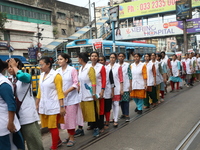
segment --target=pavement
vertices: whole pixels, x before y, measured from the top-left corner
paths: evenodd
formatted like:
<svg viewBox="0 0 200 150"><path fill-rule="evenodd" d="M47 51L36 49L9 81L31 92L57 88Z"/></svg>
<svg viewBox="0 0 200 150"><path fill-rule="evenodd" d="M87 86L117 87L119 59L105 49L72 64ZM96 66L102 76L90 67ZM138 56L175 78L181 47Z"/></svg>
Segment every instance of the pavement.
<svg viewBox="0 0 200 150"><path fill-rule="evenodd" d="M132 100L130 103L130 116L131 120L129 123L125 123L125 120L119 120L119 124L118 128L114 128L111 123L109 128L97 138L92 137L92 131L86 131L87 125L86 123L84 127L85 129L85 136L78 137L74 140L76 140L76 144L70 148L64 144L57 150L63 150L67 149L76 150L80 149L91 150L174 150L181 142L199 120L200 116L200 104L199 95L200 84L195 82L195 86L188 88L186 87L178 92L168 93L165 98L165 101L158 106L144 111L143 115L138 115L134 112L135 104ZM188 148L188 150L200 150L200 135L198 134L191 143ZM45 150L48 150L51 145L51 138L50 133L45 133L42 138ZM64 130L60 130L60 137L63 139L67 138L67 132ZM120 110L119 117L121 114Z"/></svg>

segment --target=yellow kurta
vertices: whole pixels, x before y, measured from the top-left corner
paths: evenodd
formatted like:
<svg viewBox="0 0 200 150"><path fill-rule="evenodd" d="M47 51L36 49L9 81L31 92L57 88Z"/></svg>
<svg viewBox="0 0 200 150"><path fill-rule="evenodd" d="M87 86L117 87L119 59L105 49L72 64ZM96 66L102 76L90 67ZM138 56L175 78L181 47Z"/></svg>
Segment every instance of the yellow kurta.
<svg viewBox="0 0 200 150"><path fill-rule="evenodd" d="M57 128L57 124L60 123L64 123L64 117L60 116L60 114L50 115L40 114L41 124L42 128L46 127L51 128ZM57 74L54 80L54 81L58 95L58 99L62 99L64 98L64 94L62 88L62 78L60 74ZM40 99L41 95L40 87L39 86L38 91L37 98Z"/></svg>
<svg viewBox="0 0 200 150"><path fill-rule="evenodd" d="M95 114L95 110L98 114L99 110L99 100L95 101L96 102L92 101L83 101L80 103L82 111L83 117L85 122L94 122L96 121ZM91 67L88 73L89 78L91 82L92 86L96 86L96 78L95 71L93 67ZM96 111L95 109L96 106Z"/></svg>

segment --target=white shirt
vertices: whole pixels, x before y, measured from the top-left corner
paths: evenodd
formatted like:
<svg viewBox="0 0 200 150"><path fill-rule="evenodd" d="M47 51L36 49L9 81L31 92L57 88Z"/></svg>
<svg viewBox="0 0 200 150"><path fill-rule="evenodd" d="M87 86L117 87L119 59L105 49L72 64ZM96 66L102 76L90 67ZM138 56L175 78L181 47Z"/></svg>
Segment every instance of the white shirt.
<svg viewBox="0 0 200 150"><path fill-rule="evenodd" d="M72 87L77 88L72 91L68 93L67 97L64 98L64 105L67 106L76 104L81 102L80 98L79 100L78 91L78 74L76 69L75 68L68 65L66 69L63 71L62 72L62 68L58 68L56 71L62 76L63 82L63 91L65 91Z"/></svg>
<svg viewBox="0 0 200 150"><path fill-rule="evenodd" d="M22 104L19 111L19 116L20 116L19 120L21 125L24 125L32 123L40 120L38 114L35 104L35 100L33 96L31 88L29 90L28 89L30 84L31 83L25 83L18 80L16 83L16 93L19 100L20 101L22 101L23 100ZM13 76L8 77L12 79L12 81L14 80ZM25 95L25 93L26 95L25 99L24 97Z"/></svg>
<svg viewBox="0 0 200 150"><path fill-rule="evenodd" d="M172 69L172 73L174 77L175 77L179 76L179 70L178 65L179 61L177 60L173 61L172 59L171 63Z"/></svg>
<svg viewBox="0 0 200 150"><path fill-rule="evenodd" d="M39 113L41 114L50 115L59 114L60 112L60 104L59 102L57 90L54 82L55 78L58 73L52 69L51 70L48 74L44 80L44 76L45 72L41 73L39 85L40 85L40 89L41 95L39 105Z"/></svg>
<svg viewBox="0 0 200 150"><path fill-rule="evenodd" d="M125 92L129 91L130 83L130 82L128 74L129 63L125 62L120 66L122 66L123 78L123 91ZM120 65L119 62L118 64Z"/></svg>
<svg viewBox="0 0 200 150"><path fill-rule="evenodd" d="M137 65L134 63L131 64L132 81L132 90L141 89L145 89L144 78L143 80L142 70L145 64L141 62Z"/></svg>
<svg viewBox="0 0 200 150"><path fill-rule="evenodd" d="M86 89L85 84L86 84L91 88L92 88L92 84L89 78L88 74L91 67L92 67L91 64L89 64L87 63L84 68L82 67L79 69L79 73L78 77L80 84L80 88L79 97L81 101L92 101L93 99L92 92L91 94L90 90Z"/></svg>

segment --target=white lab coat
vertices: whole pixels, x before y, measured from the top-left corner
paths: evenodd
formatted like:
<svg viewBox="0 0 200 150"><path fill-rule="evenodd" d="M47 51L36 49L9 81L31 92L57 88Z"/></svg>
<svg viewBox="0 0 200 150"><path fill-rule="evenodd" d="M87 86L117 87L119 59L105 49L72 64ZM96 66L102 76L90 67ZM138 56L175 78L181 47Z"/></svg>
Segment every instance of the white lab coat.
<svg viewBox="0 0 200 150"><path fill-rule="evenodd" d="M125 62L120 66L122 66L123 78L123 91L125 92L129 91L130 83L130 82L128 74L128 69L130 64L126 62ZM120 65L119 62L118 64Z"/></svg>
<svg viewBox="0 0 200 150"><path fill-rule="evenodd" d="M106 85L104 93L104 98L107 99L111 99L111 91L112 93L111 87L112 89L109 77L109 75L111 68L106 66L105 65L106 73Z"/></svg>
<svg viewBox="0 0 200 150"><path fill-rule="evenodd" d="M160 67L162 62L154 61L156 62L149 61L154 64L156 69L156 84L158 85L163 82L163 77L159 69L159 67ZM165 63L164 61L163 63Z"/></svg>
<svg viewBox="0 0 200 150"><path fill-rule="evenodd" d="M10 134L10 132L7 128L8 122L9 121L8 114L8 108L6 103L0 95L0 115L1 113L0 118L0 136L4 136ZM5 77L0 73L0 85L4 83L5 83L9 84L12 88L13 89L11 82ZM19 120L18 120L16 115L15 114L14 120L14 124L17 131L19 131L21 127L20 126Z"/></svg>
<svg viewBox="0 0 200 150"><path fill-rule="evenodd" d="M93 99L92 93L88 90L85 88L85 84L86 84L90 87L92 88L92 84L89 78L88 73L91 67L92 67L90 63L89 65L88 62L82 70L82 66L79 70L79 74L78 77L80 84L80 88L79 97L81 100L82 101L92 101Z"/></svg>
<svg viewBox="0 0 200 150"><path fill-rule="evenodd" d="M32 123L39 120L38 112L37 112L35 104L35 100L33 96L31 88L29 89L27 95L26 93L28 88L30 83L25 83L18 80L16 83L16 93L19 100L19 101L23 101L21 105L19 112L19 116L20 116L19 120L21 125L24 125ZM13 76L8 77L11 78L12 82L14 80ZM25 95L26 94L26 97L24 98Z"/></svg>
<svg viewBox="0 0 200 150"><path fill-rule="evenodd" d="M50 115L59 114L60 112L60 105L58 97L58 95L54 81L55 78L58 73L52 69L51 70L44 80L44 76L45 72L41 73L40 80L40 89L41 95L39 105L39 113L41 114Z"/></svg>
<svg viewBox="0 0 200 150"><path fill-rule="evenodd" d="M114 88L114 95L120 95L120 84L119 73L118 72L120 65L116 63L111 67L111 66L109 63L107 67L110 69L112 69L114 82L115 87Z"/></svg>
<svg viewBox="0 0 200 150"><path fill-rule="evenodd" d="M77 83L73 83L73 76L72 74L74 71L77 72L75 68L68 65L64 72L63 73L62 68L57 69L56 71L62 76L63 82L63 91L65 91L71 87L77 88L76 89L72 91L69 93L68 93L67 97L64 98L64 105L67 106L76 104L80 103L81 100L79 99L78 92L78 77L77 79Z"/></svg>
<svg viewBox="0 0 200 150"><path fill-rule="evenodd" d="M147 86L154 86L154 81L153 70L152 69L154 64L152 62L148 62L150 63L146 64L147 70Z"/></svg>
<svg viewBox="0 0 200 150"><path fill-rule="evenodd" d="M103 66L102 64L98 63L94 66L92 67L95 69L96 79L96 93L98 96L101 91L102 87L102 81L101 70Z"/></svg>
<svg viewBox="0 0 200 150"><path fill-rule="evenodd" d="M179 76L179 70L178 65L179 61L177 60L173 61L172 59L171 63L172 69L172 73L174 77L175 77Z"/></svg>
<svg viewBox="0 0 200 150"><path fill-rule="evenodd" d="M142 73L142 70L145 64L141 62L137 65L134 63L131 64L132 81L132 90L138 90L145 89L145 85Z"/></svg>

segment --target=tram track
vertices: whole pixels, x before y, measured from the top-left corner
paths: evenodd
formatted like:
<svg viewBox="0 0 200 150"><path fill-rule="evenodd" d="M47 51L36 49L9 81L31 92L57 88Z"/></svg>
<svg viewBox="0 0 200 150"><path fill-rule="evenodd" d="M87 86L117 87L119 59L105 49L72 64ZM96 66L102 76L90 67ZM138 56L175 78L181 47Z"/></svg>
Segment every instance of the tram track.
<svg viewBox="0 0 200 150"><path fill-rule="evenodd" d="M163 103L159 104L160 105L154 108L148 109L150 110L145 110L142 115L137 115L131 118L130 117L130 122L125 122L119 123L119 124L118 128L111 128L104 131L104 133L102 133L99 137L93 138L95 137L92 137L82 142L77 145L76 145L72 148L70 149L79 150L83 150L87 148L101 140L105 138L111 134L112 134L117 131L123 128L129 124L129 123L134 122L145 115L146 115L151 112L160 107L163 105L164 105L170 102L176 97L182 93L184 93L186 91L192 90L192 86L191 88L185 88L179 92L176 92L169 95L169 97L167 97ZM198 123L198 129L200 132L200 120ZM193 135L196 130L193 132L192 132L190 136L188 135L190 137ZM182 142L184 141L180 142L185 144L187 142ZM185 139L186 141L190 139L188 137L187 140ZM183 149L175 149L178 150L183 150ZM197 85L199 84L195 84L194 87ZM184 150L187 150L185 148ZM197 129L196 127L195 129ZM181 145L180 143L179 145Z"/></svg>

